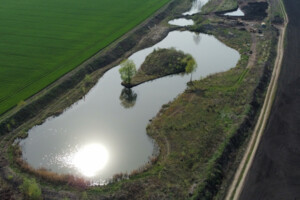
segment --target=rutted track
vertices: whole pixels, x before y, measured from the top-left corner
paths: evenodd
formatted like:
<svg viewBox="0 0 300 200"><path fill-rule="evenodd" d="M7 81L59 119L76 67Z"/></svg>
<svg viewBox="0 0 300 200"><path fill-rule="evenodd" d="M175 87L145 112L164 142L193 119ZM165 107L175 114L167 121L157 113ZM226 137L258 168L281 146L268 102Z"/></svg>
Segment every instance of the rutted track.
<svg viewBox="0 0 300 200"><path fill-rule="evenodd" d="M281 69L283 56L284 45L284 41L287 23L288 23L288 19L282 4L282 10L285 20L283 27L278 27L280 31L280 35L279 37L277 51L277 55L274 68L269 86L267 92L263 106L257 123L246 151L239 167L238 168L234 178L232 184L229 189L226 199L246 199L243 197L240 198L241 193L243 190L246 181L249 174L249 170L252 165L254 159L264 131L268 121L273 103L274 97L276 93L277 85L278 80ZM249 199L258 199L253 197Z"/></svg>

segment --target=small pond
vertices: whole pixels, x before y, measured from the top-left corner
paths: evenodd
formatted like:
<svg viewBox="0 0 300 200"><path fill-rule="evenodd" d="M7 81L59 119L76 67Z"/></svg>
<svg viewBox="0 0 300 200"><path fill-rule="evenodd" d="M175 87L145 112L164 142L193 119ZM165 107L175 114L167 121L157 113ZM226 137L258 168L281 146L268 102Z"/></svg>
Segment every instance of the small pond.
<svg viewBox="0 0 300 200"><path fill-rule="evenodd" d="M201 12L202 7L210 0L194 0L192 6L190 10L182 14L185 15L191 15Z"/></svg>
<svg viewBox="0 0 300 200"><path fill-rule="evenodd" d="M178 19L170 20L168 23L172 25L181 26L187 26L195 24L193 23L195 22L191 19L179 18Z"/></svg>
<svg viewBox="0 0 300 200"><path fill-rule="evenodd" d="M230 16L238 16L236 17L240 16L244 16L245 15L243 11L239 8L235 11L226 13L223 15Z"/></svg>
<svg viewBox="0 0 300 200"><path fill-rule="evenodd" d="M192 6L190 10L186 12L182 13L182 15L192 15L201 12L201 8L210 0L194 0L192 4ZM193 23L195 22L191 19L179 18L178 19L174 19L169 21L168 23L172 25L181 26L187 26L195 24Z"/></svg>
<svg viewBox="0 0 300 200"><path fill-rule="evenodd" d="M103 184L115 174L121 172L130 172L142 166L149 161L149 157L153 154L154 148L153 141L146 135L146 127L150 119L156 115L163 104L168 103L185 90L186 84L190 79L190 75L175 75L162 78L142 84L130 90L125 90L121 84L118 65L104 74L97 83L88 93L84 99L80 100L64 111L60 116L48 118L45 122L30 129L28 137L20 141L24 159L35 168L45 168L61 174L71 174L87 178L95 184ZM214 37L204 34L198 34L186 31L174 31L169 33L165 39L153 46L137 52L130 57L138 67L155 48L176 48L192 55L198 64L197 70L193 74L193 79L198 79L217 72L225 71L235 66L240 57L239 53L235 50L226 46Z"/></svg>

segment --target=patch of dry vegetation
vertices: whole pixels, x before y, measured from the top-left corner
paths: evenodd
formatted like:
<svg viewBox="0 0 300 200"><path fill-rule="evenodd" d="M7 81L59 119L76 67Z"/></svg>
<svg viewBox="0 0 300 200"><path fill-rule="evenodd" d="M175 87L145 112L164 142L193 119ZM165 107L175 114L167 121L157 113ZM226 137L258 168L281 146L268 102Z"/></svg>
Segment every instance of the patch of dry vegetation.
<svg viewBox="0 0 300 200"><path fill-rule="evenodd" d="M43 179L51 182L57 184L67 185L81 189L87 188L90 184L91 183L83 178L82 178L71 175L65 174L58 174L54 172L48 170L44 168L35 169L22 159L22 152L21 148L17 145L16 145L12 147L12 153L14 154L13 158L15 163L20 166L22 170L31 174L34 174L36 178L41 179Z"/></svg>

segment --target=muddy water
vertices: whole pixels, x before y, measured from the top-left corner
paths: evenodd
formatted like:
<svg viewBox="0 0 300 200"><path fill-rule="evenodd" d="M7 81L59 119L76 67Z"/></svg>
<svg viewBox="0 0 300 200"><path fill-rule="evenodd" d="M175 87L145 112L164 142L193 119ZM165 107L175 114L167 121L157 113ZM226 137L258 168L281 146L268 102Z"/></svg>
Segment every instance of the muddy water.
<svg viewBox="0 0 300 200"><path fill-rule="evenodd" d="M192 6L190 10L182 14L185 15L192 15L200 12L202 8L209 0L194 0Z"/></svg>
<svg viewBox="0 0 300 200"><path fill-rule="evenodd" d="M190 75L177 75L161 78L138 86L130 90L124 90L120 83L119 65L105 73L105 74L85 97L67 109L60 116L47 119L43 124L33 127L29 132L28 137L20 142L23 153L23 158L31 165L36 168L42 167L58 173L67 173L88 178L96 184L103 184L116 173L123 172L129 173L145 164L153 153L154 147L152 140L146 134L146 127L150 119L154 117L164 103L168 103L185 90L186 84L190 79ZM227 70L235 66L240 56L236 50L229 48L212 36L192 33L187 31L183 32L175 31L169 33L166 38L152 47L139 51L130 57L138 67L144 61L146 56L156 48L167 48L174 47L192 55L198 64L197 70L193 74L193 80L214 73Z"/></svg>
<svg viewBox="0 0 300 200"><path fill-rule="evenodd" d="M226 13L223 15L230 16L244 16L244 12L239 8L235 11Z"/></svg>

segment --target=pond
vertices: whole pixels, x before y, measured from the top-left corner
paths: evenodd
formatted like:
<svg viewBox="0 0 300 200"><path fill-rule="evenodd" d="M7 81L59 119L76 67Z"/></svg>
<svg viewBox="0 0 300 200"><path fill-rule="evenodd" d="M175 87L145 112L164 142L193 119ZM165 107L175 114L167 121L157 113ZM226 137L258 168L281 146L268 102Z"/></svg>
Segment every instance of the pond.
<svg viewBox="0 0 300 200"><path fill-rule="evenodd" d="M243 11L239 8L235 11L229 12L224 14L224 15L229 16L238 16L236 17L240 16L244 16L245 15Z"/></svg>
<svg viewBox="0 0 300 200"><path fill-rule="evenodd" d="M194 0L192 4L192 6L190 10L186 12L182 13L182 15L192 15L201 12L201 8L210 0ZM195 24L193 23L195 22L191 19L179 18L178 19L174 19L169 21L168 23L172 25L181 26L187 26Z"/></svg>
<svg viewBox="0 0 300 200"><path fill-rule="evenodd" d="M29 130L28 137L20 141L24 159L35 168L45 168L61 174L71 174L86 178L95 184L104 184L115 174L121 172L129 173L147 163L155 148L152 139L147 136L146 127L150 119L156 115L162 106L172 100L186 89L186 84L190 79L190 75L175 75L162 78L142 84L130 90L122 88L118 65L104 74L86 96L64 111L60 116L48 118L43 124L36 126ZM187 31L174 31L169 33L167 37L152 47L134 53L129 59L133 60L137 66L140 66L147 56L156 48L176 48L192 55L197 63L197 69L193 74L194 80L218 72L225 71L235 66L241 56L237 51L228 47L212 36L204 34L198 34Z"/></svg>
<svg viewBox="0 0 300 200"><path fill-rule="evenodd" d="M191 15L201 12L202 7L210 0L194 0L192 6L190 10L182 14L185 15Z"/></svg>
<svg viewBox="0 0 300 200"><path fill-rule="evenodd" d="M195 22L191 19L179 18L178 19L170 20L168 23L172 25L180 26L184 26L193 25L194 23Z"/></svg>

